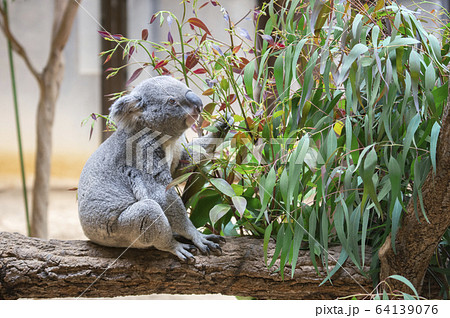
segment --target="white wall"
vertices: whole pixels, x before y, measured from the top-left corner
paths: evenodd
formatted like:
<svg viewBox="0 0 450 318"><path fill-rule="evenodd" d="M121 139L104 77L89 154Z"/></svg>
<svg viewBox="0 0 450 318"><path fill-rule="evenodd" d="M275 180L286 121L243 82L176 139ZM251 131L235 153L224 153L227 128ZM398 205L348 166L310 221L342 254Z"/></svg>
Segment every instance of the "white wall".
<svg viewBox="0 0 450 318"><path fill-rule="evenodd" d="M54 128L53 147L54 166L53 174L63 177L76 177L79 173L81 164L98 145L99 141L98 128L89 142L89 128L80 126L81 122L92 112L100 112L100 60L98 56L101 38L96 34L97 26L86 14L84 10L80 10L64 53L65 61L65 75L57 104ZM36 69L41 71L47 61L52 23L53 0L30 1L16 0L13 2L9 1L9 11L12 31L23 45ZM7 179L18 174L18 151L7 49L7 42L0 31L0 107L1 111L0 122L0 178ZM39 91L35 80L31 75L20 57L14 54L14 59L22 135L28 175L33 171L33 160L35 149L35 121ZM94 18L98 19L100 2L96 0L85 0L82 5Z"/></svg>

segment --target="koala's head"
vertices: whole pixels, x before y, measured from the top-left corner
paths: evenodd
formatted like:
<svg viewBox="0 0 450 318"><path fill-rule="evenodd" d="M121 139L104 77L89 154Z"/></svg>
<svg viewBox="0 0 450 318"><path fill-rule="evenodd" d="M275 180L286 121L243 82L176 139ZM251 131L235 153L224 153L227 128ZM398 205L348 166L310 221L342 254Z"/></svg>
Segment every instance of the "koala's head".
<svg viewBox="0 0 450 318"><path fill-rule="evenodd" d="M202 110L202 100L183 83L169 76L159 76L145 80L133 89L131 93L118 99L110 108L110 116L116 123L119 129L133 130L147 127L152 130L157 131L173 136L179 136L197 120Z"/></svg>

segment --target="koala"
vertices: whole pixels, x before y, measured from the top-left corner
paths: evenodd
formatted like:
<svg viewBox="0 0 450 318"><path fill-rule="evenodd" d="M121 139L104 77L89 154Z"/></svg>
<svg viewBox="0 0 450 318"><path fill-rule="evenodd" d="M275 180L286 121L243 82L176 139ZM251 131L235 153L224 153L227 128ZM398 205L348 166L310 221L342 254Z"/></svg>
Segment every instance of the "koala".
<svg viewBox="0 0 450 318"><path fill-rule="evenodd" d="M152 246L160 250L170 252L186 263L194 263L197 249L202 253L220 255L222 251L220 245L225 242L223 237L216 235L206 235L199 232L189 219L183 202L173 187L167 189L173 175L191 156L185 144L184 132L199 118L203 106L200 98L181 82L169 76L158 76L144 81L134 88L129 94L118 99L110 108L110 117L117 123L117 129L92 155L85 164L80 177L78 189L79 217L84 233L92 241L103 246L120 247L147 248ZM178 236L185 238L189 243L177 241ZM199 139L212 137L208 135ZM220 130L223 134L223 124ZM210 148L206 138L206 145Z"/></svg>

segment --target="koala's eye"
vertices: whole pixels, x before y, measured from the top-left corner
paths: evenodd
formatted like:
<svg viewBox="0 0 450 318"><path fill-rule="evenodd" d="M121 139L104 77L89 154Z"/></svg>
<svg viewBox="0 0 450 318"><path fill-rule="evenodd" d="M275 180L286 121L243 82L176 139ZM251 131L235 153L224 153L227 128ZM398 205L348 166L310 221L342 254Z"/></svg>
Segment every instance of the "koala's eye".
<svg viewBox="0 0 450 318"><path fill-rule="evenodd" d="M169 98L168 101L169 104L172 105L176 105L177 103L175 99L173 98Z"/></svg>

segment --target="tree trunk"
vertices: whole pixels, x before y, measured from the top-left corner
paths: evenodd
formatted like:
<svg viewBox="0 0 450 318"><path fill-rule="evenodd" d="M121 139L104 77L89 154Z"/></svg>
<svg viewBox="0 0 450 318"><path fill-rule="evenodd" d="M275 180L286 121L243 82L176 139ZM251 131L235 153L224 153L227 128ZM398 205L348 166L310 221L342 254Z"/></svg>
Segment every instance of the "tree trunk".
<svg viewBox="0 0 450 318"><path fill-rule="evenodd" d="M31 227L31 235L37 237L46 238L48 233L47 228L47 217L48 203L49 183L51 168L52 134L56 103L59 93L64 71L63 50L69 37L78 7L78 2L74 1L55 0L54 5L54 12L51 47L48 61L42 73L39 78L40 94L37 115L37 149L35 165L35 176L33 190L33 197Z"/></svg>
<svg viewBox="0 0 450 318"><path fill-rule="evenodd" d="M319 286L326 275L325 269L319 268L322 276L318 276L310 260L309 252L301 251L293 279L288 267L284 282L278 273L271 273L264 264L262 240L247 237L229 238L223 248L223 256L196 256L197 261L195 265L182 264L174 255L153 249L144 250L102 247L90 242L76 241L44 240L26 237L16 233L0 232L0 299L34 298L91 297L109 297L131 295L146 295L154 293L181 294L202 294L219 293L225 295L252 296L261 299L333 299L354 294L369 293L372 289L371 281L368 277L361 275L356 267L348 262L333 276L332 281ZM332 258L339 259L340 248L332 247L329 251ZM273 254L275 244L269 243L269 255ZM370 264L370 252L366 256L366 264ZM330 271L336 262L330 261ZM364 272L370 270L366 265Z"/></svg>
<svg viewBox="0 0 450 318"><path fill-rule="evenodd" d="M425 210L430 223L426 221L419 208L419 221L415 214L413 200L410 201L407 207L407 211L402 220L401 226L396 236L395 245L397 253L393 251L391 244L391 236L389 235L384 244L380 249L379 254L381 265L380 279L385 280L389 275L398 274L410 280L420 293L425 273L431 258L441 238L450 225L450 118L449 114L450 104L450 84L449 87L449 98L445 108L437 147L436 176L431 170L422 186L423 201ZM404 289L407 287L393 280L388 283L396 289Z"/></svg>

